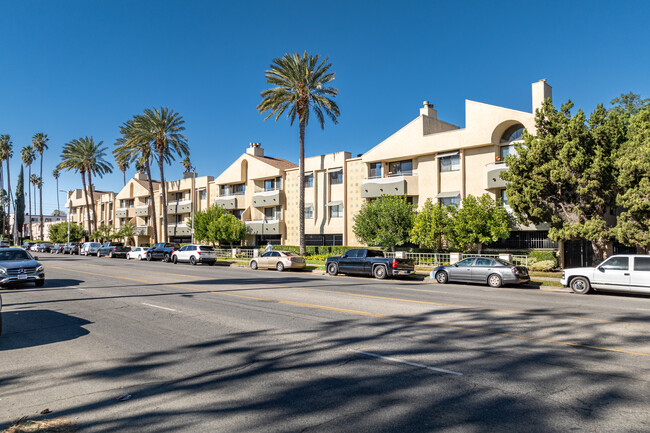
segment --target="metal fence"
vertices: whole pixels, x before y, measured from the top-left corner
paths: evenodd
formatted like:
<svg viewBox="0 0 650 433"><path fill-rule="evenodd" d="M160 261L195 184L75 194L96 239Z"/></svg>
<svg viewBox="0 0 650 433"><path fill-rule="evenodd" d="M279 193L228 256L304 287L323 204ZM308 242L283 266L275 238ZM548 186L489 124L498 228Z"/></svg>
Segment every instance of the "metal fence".
<svg viewBox="0 0 650 433"><path fill-rule="evenodd" d="M240 249L235 249L236 252L234 257L237 258L248 259L253 258L255 249ZM215 249L216 255L219 258L233 258L233 249Z"/></svg>
<svg viewBox="0 0 650 433"><path fill-rule="evenodd" d="M433 266L431 267L449 265L451 262L449 253L420 253L404 252L405 257L414 261L415 266ZM528 266L528 257L524 255L511 255L511 261L515 264L521 266ZM477 256L493 258L499 258L499 254L462 254L461 259L469 257L475 257ZM385 257L395 257L395 253L391 252L385 252Z"/></svg>

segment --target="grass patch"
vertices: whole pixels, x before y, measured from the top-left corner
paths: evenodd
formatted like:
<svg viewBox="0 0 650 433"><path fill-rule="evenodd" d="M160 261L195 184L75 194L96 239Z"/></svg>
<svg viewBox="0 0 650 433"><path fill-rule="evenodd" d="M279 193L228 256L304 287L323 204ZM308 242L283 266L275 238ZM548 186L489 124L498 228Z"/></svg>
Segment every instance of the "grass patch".
<svg viewBox="0 0 650 433"><path fill-rule="evenodd" d="M528 284L530 285L539 286L548 286L559 287L563 287L561 283L553 281L542 281L530 280Z"/></svg>
<svg viewBox="0 0 650 433"><path fill-rule="evenodd" d="M562 272L561 271L555 272L543 272L529 271L529 275L531 276L544 277L548 277L561 278L562 274Z"/></svg>
<svg viewBox="0 0 650 433"><path fill-rule="evenodd" d="M35 420L23 419L17 421L2 433L75 433L77 430L73 422L62 418L58 419L55 419L39 421Z"/></svg>

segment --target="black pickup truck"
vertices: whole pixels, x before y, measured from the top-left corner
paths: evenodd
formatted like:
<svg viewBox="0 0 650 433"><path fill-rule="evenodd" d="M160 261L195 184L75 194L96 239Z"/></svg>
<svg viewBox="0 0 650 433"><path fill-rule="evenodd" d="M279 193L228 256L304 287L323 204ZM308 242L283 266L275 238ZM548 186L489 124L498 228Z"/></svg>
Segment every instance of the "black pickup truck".
<svg viewBox="0 0 650 433"><path fill-rule="evenodd" d="M335 275L339 273L348 274L352 274L371 275L378 279L383 279L389 276L408 275L414 273L414 265L412 261L407 259L385 258L383 252L378 250L364 249L351 249L341 256L336 256L327 258L326 263L326 270L331 275Z"/></svg>
<svg viewBox="0 0 650 433"><path fill-rule="evenodd" d="M146 257L147 261L156 260L163 260L164 262L168 262L171 260L172 254L174 251L180 248L179 244L175 243L159 243L148 249Z"/></svg>
<svg viewBox="0 0 650 433"><path fill-rule="evenodd" d="M125 247L123 243L119 242L106 242L97 250L97 257L107 256L111 258L118 257L126 258L126 253L130 251L130 247Z"/></svg>

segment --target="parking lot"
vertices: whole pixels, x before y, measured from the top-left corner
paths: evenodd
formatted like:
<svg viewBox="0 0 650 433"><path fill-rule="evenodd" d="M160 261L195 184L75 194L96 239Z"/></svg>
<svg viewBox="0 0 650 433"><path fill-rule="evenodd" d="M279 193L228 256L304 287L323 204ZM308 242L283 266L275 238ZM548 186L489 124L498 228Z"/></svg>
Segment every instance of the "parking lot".
<svg viewBox="0 0 650 433"><path fill-rule="evenodd" d="M30 286L2 289L4 329L0 342L0 427L5 427L11 420L49 409L53 416L74 419L84 431L541 431L642 431L650 429L648 406L650 360L650 297L597 294L589 296L516 287L495 289L480 285L424 284L418 281L336 277L305 272L253 271L249 269L88 257L39 254L48 276L44 288ZM131 395L125 402L116 399L123 394Z"/></svg>

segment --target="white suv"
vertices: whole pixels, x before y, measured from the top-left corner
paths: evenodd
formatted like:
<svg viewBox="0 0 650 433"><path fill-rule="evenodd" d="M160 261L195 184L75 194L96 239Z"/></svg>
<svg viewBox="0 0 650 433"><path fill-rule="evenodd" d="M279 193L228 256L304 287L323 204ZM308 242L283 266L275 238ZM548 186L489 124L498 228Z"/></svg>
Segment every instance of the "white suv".
<svg viewBox="0 0 650 433"><path fill-rule="evenodd" d="M81 246L80 251L80 255L96 255L98 250L101 246L101 244L96 242L86 242Z"/></svg>
<svg viewBox="0 0 650 433"><path fill-rule="evenodd" d="M181 248L173 251L171 259L174 264L181 262L188 262L193 265L200 263L206 263L210 265L214 265L216 261L216 253L213 247L204 245L186 245Z"/></svg>
<svg viewBox="0 0 650 433"><path fill-rule="evenodd" d="M650 255L614 255L596 267L591 267L567 269L563 271L561 282L563 286L571 288L573 292L580 294L588 294L592 289L607 291L617 291L629 293L650 293Z"/></svg>

